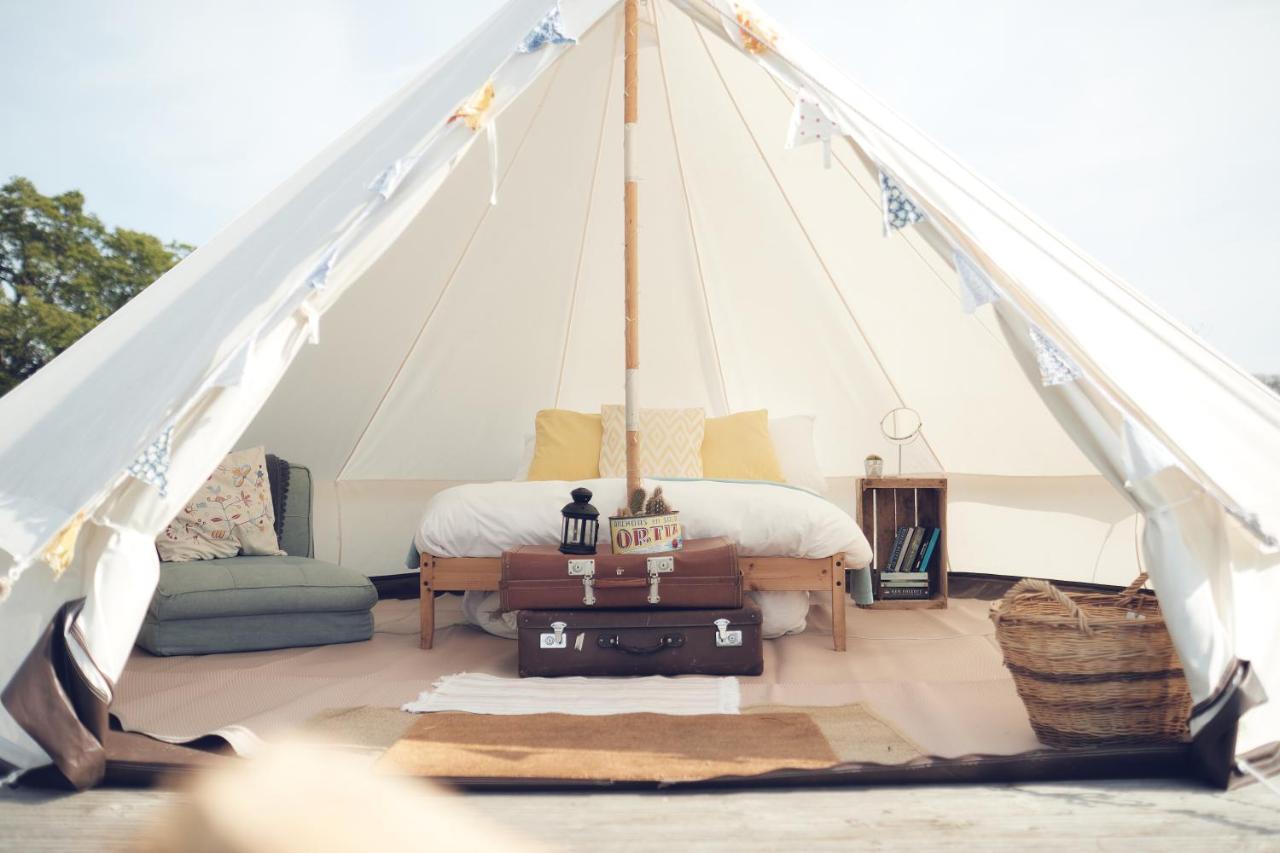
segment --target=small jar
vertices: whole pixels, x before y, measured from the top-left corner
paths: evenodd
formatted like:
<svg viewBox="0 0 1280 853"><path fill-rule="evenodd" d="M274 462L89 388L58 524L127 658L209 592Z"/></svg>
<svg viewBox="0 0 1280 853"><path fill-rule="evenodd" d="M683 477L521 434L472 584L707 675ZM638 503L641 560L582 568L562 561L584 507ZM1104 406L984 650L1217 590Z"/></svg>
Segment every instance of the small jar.
<svg viewBox="0 0 1280 853"><path fill-rule="evenodd" d="M866 474L868 478L878 478L882 476L883 472L883 460L880 456L872 454L867 456L864 461Z"/></svg>

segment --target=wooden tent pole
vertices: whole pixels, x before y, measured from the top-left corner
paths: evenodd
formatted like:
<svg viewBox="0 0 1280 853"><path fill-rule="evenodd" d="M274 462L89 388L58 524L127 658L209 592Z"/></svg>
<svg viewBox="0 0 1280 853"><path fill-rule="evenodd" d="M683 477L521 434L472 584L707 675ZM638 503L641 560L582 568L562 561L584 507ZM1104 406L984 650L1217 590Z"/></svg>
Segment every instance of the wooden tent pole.
<svg viewBox="0 0 1280 853"><path fill-rule="evenodd" d="M639 408L637 387L639 363L639 286L637 226L638 190L635 164L636 150L633 138L638 116L637 32L638 28L638 0L625 0L624 81L624 193L625 371L626 462L627 500L641 486L640 457Z"/></svg>

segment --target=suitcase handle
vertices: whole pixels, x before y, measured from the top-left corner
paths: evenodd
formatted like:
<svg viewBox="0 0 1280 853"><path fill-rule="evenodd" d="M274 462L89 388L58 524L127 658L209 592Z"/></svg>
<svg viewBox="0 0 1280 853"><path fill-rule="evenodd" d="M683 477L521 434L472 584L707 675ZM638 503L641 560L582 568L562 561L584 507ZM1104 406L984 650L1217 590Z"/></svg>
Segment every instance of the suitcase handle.
<svg viewBox="0 0 1280 853"><path fill-rule="evenodd" d="M596 588L612 588L643 587L648 585L648 581L645 578L597 578L595 581Z"/></svg>
<svg viewBox="0 0 1280 853"><path fill-rule="evenodd" d="M671 633L660 636L655 644L648 646L636 646L624 643L619 635L600 635L597 639L597 645L603 649L614 649L631 655L646 655L656 653L666 648L677 648L683 646L685 641L684 635L679 633Z"/></svg>

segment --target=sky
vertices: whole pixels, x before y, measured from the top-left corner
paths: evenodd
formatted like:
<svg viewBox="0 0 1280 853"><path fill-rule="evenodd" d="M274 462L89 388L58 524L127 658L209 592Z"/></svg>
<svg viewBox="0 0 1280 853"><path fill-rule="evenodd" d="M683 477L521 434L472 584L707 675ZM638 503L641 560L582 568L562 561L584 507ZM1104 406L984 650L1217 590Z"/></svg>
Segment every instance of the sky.
<svg viewBox="0 0 1280 853"><path fill-rule="evenodd" d="M1252 372L1280 373L1280 215L1273 200L1280 193L1280 7L1274 0L1075 0L758 0L791 36L807 42L1002 190ZM47 194L78 188L105 222L193 244L206 241L503 4L497 0L151 0L0 0L0 180L23 174Z"/></svg>

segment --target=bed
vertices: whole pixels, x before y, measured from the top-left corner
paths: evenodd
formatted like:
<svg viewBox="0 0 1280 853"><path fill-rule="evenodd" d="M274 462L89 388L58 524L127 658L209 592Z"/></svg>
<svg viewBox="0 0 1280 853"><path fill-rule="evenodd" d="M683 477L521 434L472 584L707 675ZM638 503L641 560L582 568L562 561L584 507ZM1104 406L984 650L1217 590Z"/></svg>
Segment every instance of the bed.
<svg viewBox="0 0 1280 853"><path fill-rule="evenodd" d="M798 591L831 593L833 602L843 602L845 568L867 566L872 549L854 520L837 506L805 489L778 483L650 478L647 482L662 486L670 504L680 511L685 538L724 536L735 542L747 591ZM428 504L414 539L421 569L421 648L431 649L435 622L434 597L437 591L497 591L500 582L502 552L521 544L558 544L559 514L571 489L582 485L594 492L592 502L605 517L624 503L625 482L619 478L578 481L513 481L461 485L439 492ZM838 652L845 649L844 607L832 607L833 646Z"/></svg>

